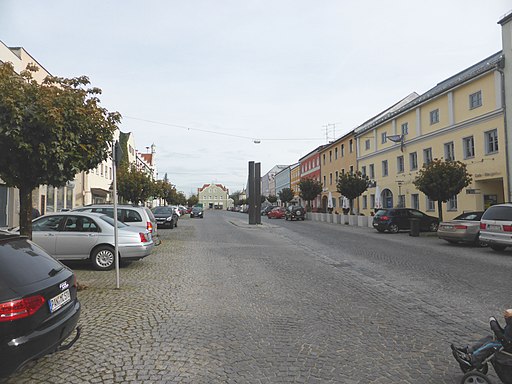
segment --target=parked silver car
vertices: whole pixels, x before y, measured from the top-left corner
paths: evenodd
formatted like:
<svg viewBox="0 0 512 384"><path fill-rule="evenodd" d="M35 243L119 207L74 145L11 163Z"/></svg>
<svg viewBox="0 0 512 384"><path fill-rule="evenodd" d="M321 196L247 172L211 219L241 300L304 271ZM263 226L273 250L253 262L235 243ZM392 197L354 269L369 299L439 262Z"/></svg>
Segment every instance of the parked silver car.
<svg viewBox="0 0 512 384"><path fill-rule="evenodd" d="M114 251L114 219L104 214L71 211L45 215L33 220L32 227L32 241L38 245L55 258L59 260L90 260L94 268L98 270L108 270L113 268L115 264ZM128 226L122 222L118 222L118 244L120 260L136 260L141 259L151 254L154 245L151 234L147 229Z"/></svg>
<svg viewBox="0 0 512 384"><path fill-rule="evenodd" d="M491 206L484 213L480 222L480 241L488 244L490 248L497 251L501 251L508 247L512 246L512 203L505 203Z"/></svg>
<svg viewBox="0 0 512 384"><path fill-rule="evenodd" d="M127 225L146 229L152 233L153 240L156 246L160 244L160 239L158 235L157 222L151 210L145 206L117 205L117 213L118 219ZM75 208L71 211L74 211L100 213L113 217L113 204L93 204Z"/></svg>
<svg viewBox="0 0 512 384"><path fill-rule="evenodd" d="M466 212L454 218L453 220L440 223L437 232L438 237L452 243L466 242L480 245L480 241L479 237L480 233L480 221L484 211L473 211L471 212Z"/></svg>

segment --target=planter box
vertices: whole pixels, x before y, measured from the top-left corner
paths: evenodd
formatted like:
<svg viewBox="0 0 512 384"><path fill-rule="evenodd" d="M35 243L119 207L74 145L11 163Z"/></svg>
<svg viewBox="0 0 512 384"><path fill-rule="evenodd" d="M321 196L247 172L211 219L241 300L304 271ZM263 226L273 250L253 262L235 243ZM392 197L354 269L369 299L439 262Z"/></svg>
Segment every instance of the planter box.
<svg viewBox="0 0 512 384"><path fill-rule="evenodd" d="M366 216L358 216L357 220L358 222L358 226L363 227L369 226L368 225L368 217Z"/></svg>
<svg viewBox="0 0 512 384"><path fill-rule="evenodd" d="M357 220L358 216L354 215L349 215L348 218L348 224L352 226L357 226L358 224Z"/></svg>
<svg viewBox="0 0 512 384"><path fill-rule="evenodd" d="M333 223L334 215L332 214L328 214L327 218L327 222L329 223Z"/></svg>

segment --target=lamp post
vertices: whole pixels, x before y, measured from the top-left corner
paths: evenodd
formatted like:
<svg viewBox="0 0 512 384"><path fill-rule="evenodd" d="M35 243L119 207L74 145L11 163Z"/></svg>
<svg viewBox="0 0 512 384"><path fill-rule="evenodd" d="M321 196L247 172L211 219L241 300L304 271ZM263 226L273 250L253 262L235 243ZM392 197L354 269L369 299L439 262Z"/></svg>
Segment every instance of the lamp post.
<svg viewBox="0 0 512 384"><path fill-rule="evenodd" d="M399 201L398 207L401 208L403 207L403 201L401 191L401 187L403 184L403 180L397 180L396 183L397 181L399 191L398 198L398 203Z"/></svg>

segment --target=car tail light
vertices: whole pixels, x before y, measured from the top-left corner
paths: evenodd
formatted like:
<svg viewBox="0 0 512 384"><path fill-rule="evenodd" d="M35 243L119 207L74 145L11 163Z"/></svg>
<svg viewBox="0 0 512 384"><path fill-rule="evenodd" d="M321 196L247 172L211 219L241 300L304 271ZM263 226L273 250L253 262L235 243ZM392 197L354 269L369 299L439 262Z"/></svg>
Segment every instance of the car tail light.
<svg viewBox="0 0 512 384"><path fill-rule="evenodd" d="M386 221L390 219L389 216L383 215L384 216L380 216L380 220Z"/></svg>
<svg viewBox="0 0 512 384"><path fill-rule="evenodd" d="M25 298L2 303L0 303L0 322L12 321L28 317L32 315L40 309L44 305L45 301L44 297L40 295L36 295Z"/></svg>
<svg viewBox="0 0 512 384"><path fill-rule="evenodd" d="M481 229L485 230L486 228L486 224L484 223L480 223L480 229Z"/></svg>
<svg viewBox="0 0 512 384"><path fill-rule="evenodd" d="M148 242L148 239L144 233L139 233L140 238L141 242L145 243Z"/></svg>
<svg viewBox="0 0 512 384"><path fill-rule="evenodd" d="M502 227L504 232L512 232L512 225L503 225Z"/></svg>
<svg viewBox="0 0 512 384"><path fill-rule="evenodd" d="M467 229L467 226L465 225L455 225L454 228L457 229L463 229L463 230Z"/></svg>
<svg viewBox="0 0 512 384"><path fill-rule="evenodd" d="M147 224L147 229L151 234L153 231L153 227L152 223L148 221Z"/></svg>

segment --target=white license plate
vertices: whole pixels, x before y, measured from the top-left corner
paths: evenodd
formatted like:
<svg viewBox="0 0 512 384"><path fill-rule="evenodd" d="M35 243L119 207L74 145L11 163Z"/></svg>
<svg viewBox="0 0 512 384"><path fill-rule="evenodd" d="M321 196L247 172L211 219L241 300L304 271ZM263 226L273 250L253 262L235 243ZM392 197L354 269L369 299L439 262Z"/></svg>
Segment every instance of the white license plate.
<svg viewBox="0 0 512 384"><path fill-rule="evenodd" d="M69 289L67 289L58 295L52 298L48 301L50 310L51 313L55 312L71 300L71 297Z"/></svg>
<svg viewBox="0 0 512 384"><path fill-rule="evenodd" d="M449 230L453 229L453 226L451 225L443 225L442 228L445 229L451 229Z"/></svg>
<svg viewBox="0 0 512 384"><path fill-rule="evenodd" d="M501 230L501 226L499 225L493 225L489 224L488 226L488 230L493 231L499 231Z"/></svg>

